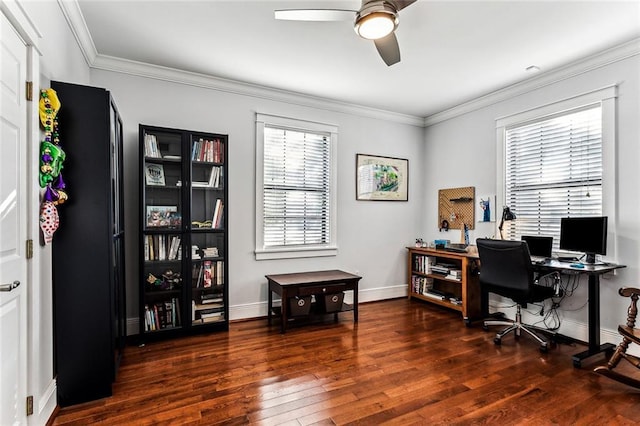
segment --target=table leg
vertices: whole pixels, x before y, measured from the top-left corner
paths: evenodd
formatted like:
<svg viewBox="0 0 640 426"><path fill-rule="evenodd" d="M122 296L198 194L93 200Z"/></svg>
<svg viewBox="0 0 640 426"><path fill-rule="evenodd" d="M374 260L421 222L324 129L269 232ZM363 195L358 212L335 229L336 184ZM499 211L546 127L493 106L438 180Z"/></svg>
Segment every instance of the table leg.
<svg viewBox="0 0 640 426"><path fill-rule="evenodd" d="M271 326L272 324L272 319L273 299L273 292L271 289L270 283L268 286L268 315L267 313L268 321L268 325Z"/></svg>
<svg viewBox="0 0 640 426"><path fill-rule="evenodd" d="M610 343L600 344L600 310L599 279L598 275L593 274L588 276L588 295L589 299L588 304L588 349L572 356L574 368L581 368L582 361L590 357L604 352L610 355L616 347Z"/></svg>
<svg viewBox="0 0 640 426"><path fill-rule="evenodd" d="M286 288L283 288L281 293L281 332L283 335L286 331L286 329L288 310L288 297Z"/></svg>
<svg viewBox="0 0 640 426"><path fill-rule="evenodd" d="M356 282L353 292L353 298L354 306L353 308L354 322L358 322L358 283Z"/></svg>

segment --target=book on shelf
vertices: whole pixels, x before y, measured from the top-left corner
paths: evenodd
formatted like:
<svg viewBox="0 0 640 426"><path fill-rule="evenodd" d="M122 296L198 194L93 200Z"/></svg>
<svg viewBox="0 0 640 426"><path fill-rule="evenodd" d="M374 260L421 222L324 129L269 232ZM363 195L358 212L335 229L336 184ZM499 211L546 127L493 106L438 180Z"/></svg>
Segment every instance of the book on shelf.
<svg viewBox="0 0 640 426"><path fill-rule="evenodd" d="M181 239L179 236L173 236L171 239L171 243L169 253L168 260L175 260L178 258L177 255L179 250Z"/></svg>
<svg viewBox="0 0 640 426"><path fill-rule="evenodd" d="M224 263L221 261L217 261L216 264L216 276L215 274L216 280L216 285L222 285L224 282L223 272L224 270Z"/></svg>
<svg viewBox="0 0 640 426"><path fill-rule="evenodd" d="M202 318L196 321L195 323L205 323L220 322L224 320L224 314L220 314L222 315L213 316L205 318Z"/></svg>
<svg viewBox="0 0 640 426"><path fill-rule="evenodd" d="M210 140L201 138L198 140L193 142L192 153L192 161L201 162L209 162L222 163L224 160L223 156L224 148L223 143L217 138Z"/></svg>
<svg viewBox="0 0 640 426"><path fill-rule="evenodd" d="M145 134L144 136L145 156L151 158L162 158L162 155L158 147L156 136L151 134Z"/></svg>
<svg viewBox="0 0 640 426"><path fill-rule="evenodd" d="M200 251L199 247L196 245L192 245L192 253L191 258L196 260L201 258L199 251Z"/></svg>
<svg viewBox="0 0 640 426"><path fill-rule="evenodd" d="M431 268L436 262L436 258L431 256L421 255L414 255L414 263L413 268L415 271L428 274L431 273Z"/></svg>
<svg viewBox="0 0 640 426"><path fill-rule="evenodd" d="M175 298L170 298L172 299L152 304L144 304L145 316L144 315L145 321L144 327L145 331L153 331L180 326L181 322L180 318L179 299Z"/></svg>
<svg viewBox="0 0 640 426"><path fill-rule="evenodd" d="M434 293L430 291L426 291L428 292L423 293L424 296L438 300L445 300L446 297L440 294Z"/></svg>
<svg viewBox="0 0 640 426"><path fill-rule="evenodd" d="M222 224L222 219L223 215L224 205L223 201L219 199L217 199L215 204L214 213L212 221L212 228L216 229L220 229L220 228Z"/></svg>
<svg viewBox="0 0 640 426"><path fill-rule="evenodd" d="M206 258L217 257L219 256L219 252L217 247L207 247L202 250L203 252L203 257Z"/></svg>
<svg viewBox="0 0 640 426"><path fill-rule="evenodd" d="M218 188L221 186L221 180L223 172L223 168L219 166L212 166L212 168L208 184L209 187Z"/></svg>
<svg viewBox="0 0 640 426"><path fill-rule="evenodd" d="M161 235L146 235L144 239L144 255L145 261L152 261L175 260L181 258L181 240L179 236Z"/></svg>
<svg viewBox="0 0 640 426"><path fill-rule="evenodd" d="M206 288L210 288L212 285L212 261L203 261L203 287Z"/></svg>
<svg viewBox="0 0 640 426"><path fill-rule="evenodd" d="M211 304L224 302L221 294L212 293L210 294L202 294L201 297L200 303L203 304Z"/></svg>

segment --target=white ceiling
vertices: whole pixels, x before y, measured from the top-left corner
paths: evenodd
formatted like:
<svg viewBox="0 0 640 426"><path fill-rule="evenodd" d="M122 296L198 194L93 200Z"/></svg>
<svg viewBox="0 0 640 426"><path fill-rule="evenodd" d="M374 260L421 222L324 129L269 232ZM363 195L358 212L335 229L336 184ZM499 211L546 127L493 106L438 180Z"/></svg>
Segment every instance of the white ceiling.
<svg viewBox="0 0 640 426"><path fill-rule="evenodd" d="M147 1L77 0L98 54L157 65L420 117L425 117L535 76L524 69L532 65L538 66L542 73L640 37L640 1L441 1L419 0L400 12L400 23L396 32L402 56L400 63L387 67L378 55L373 42L362 39L356 35L350 22L299 22L274 20L274 9L307 8L359 9L361 1L355 0L255 0Z"/></svg>

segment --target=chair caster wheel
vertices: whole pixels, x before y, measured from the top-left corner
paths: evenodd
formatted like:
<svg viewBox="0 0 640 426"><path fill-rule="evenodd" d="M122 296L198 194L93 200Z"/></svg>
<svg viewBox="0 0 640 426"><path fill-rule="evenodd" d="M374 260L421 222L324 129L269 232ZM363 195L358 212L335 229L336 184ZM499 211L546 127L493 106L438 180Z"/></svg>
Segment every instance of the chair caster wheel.
<svg viewBox="0 0 640 426"><path fill-rule="evenodd" d="M542 353L546 353L548 352L548 348L546 344L544 344L540 346L539 351Z"/></svg>
<svg viewBox="0 0 640 426"><path fill-rule="evenodd" d="M494 337L494 344L497 345L501 345L501 338L496 337L495 339Z"/></svg>
<svg viewBox="0 0 640 426"><path fill-rule="evenodd" d="M485 331L489 331L489 327L487 325L483 324L482 327L483 330Z"/></svg>

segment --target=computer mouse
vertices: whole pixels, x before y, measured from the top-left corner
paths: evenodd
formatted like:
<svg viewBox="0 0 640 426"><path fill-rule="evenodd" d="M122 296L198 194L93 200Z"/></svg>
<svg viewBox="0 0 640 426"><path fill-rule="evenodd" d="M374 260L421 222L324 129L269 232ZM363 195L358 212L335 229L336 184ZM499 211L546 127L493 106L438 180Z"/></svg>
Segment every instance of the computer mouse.
<svg viewBox="0 0 640 426"><path fill-rule="evenodd" d="M584 264L580 263L573 263L569 265L571 266L569 267L580 268L584 268Z"/></svg>

